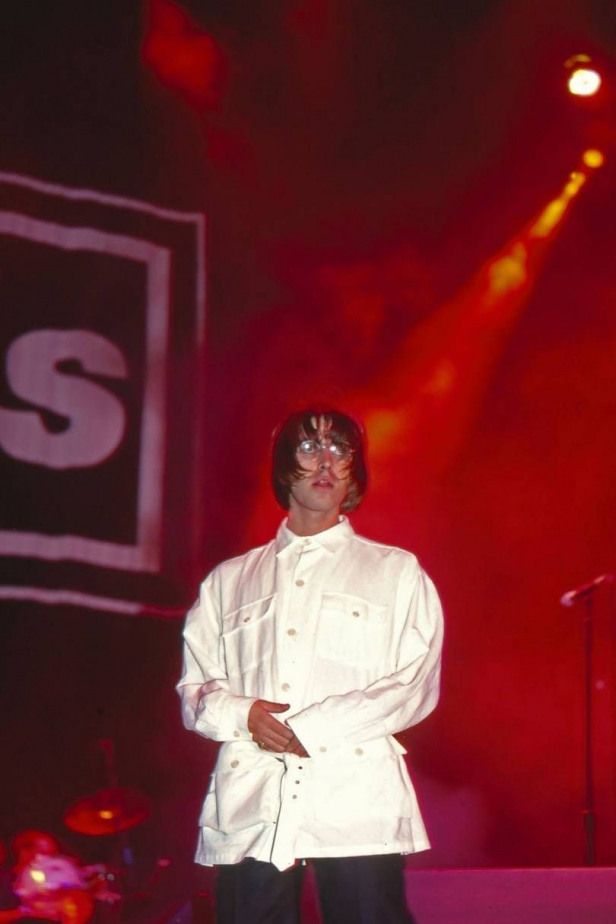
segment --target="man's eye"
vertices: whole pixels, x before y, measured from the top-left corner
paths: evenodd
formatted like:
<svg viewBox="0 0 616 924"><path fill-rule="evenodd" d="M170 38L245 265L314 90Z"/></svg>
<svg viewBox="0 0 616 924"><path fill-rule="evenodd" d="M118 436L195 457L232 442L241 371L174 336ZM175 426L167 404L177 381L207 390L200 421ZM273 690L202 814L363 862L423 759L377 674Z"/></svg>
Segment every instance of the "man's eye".
<svg viewBox="0 0 616 924"><path fill-rule="evenodd" d="M298 447L298 451L302 453L309 454L315 454L318 450L318 446L316 442L312 440L304 440L299 443Z"/></svg>

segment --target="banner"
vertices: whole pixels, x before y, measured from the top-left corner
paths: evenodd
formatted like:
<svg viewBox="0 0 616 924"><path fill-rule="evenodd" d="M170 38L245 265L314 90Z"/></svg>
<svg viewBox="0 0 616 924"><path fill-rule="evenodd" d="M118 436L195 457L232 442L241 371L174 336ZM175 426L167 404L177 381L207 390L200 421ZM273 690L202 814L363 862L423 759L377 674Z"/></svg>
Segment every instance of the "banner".
<svg viewBox="0 0 616 924"><path fill-rule="evenodd" d="M205 318L204 215L167 210L144 202L42 182L29 177L0 173L0 292L3 306L0 334L0 597L65 602L130 613L184 602L183 586L198 556L203 343ZM172 523L173 535L168 534L164 524Z"/></svg>

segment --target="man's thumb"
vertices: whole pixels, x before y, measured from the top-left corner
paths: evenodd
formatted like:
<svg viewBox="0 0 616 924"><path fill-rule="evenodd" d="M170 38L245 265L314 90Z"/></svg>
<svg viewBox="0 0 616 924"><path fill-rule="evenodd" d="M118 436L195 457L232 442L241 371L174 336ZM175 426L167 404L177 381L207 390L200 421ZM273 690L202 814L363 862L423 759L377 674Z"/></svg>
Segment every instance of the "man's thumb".
<svg viewBox="0 0 616 924"><path fill-rule="evenodd" d="M286 711L290 708L290 704L285 704L281 703L262 700L261 704L266 711L273 713L278 713Z"/></svg>

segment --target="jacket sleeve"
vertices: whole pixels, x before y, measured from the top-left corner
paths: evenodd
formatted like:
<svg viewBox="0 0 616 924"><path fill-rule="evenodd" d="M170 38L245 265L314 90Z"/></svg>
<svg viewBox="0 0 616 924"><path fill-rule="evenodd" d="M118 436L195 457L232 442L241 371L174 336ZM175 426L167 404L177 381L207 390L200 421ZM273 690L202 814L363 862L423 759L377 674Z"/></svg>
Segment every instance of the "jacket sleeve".
<svg viewBox="0 0 616 924"><path fill-rule="evenodd" d="M442 609L435 587L425 573L417 565L414 577L400 582L398 607L404 607L404 617L398 639L394 671L364 688L330 696L303 709L285 720L311 756L315 757L340 745L356 744L402 731L421 721L435 708L439 694L441 655L443 635Z"/></svg>
<svg viewBox="0 0 616 924"><path fill-rule="evenodd" d="M224 741L252 738L247 726L248 713L255 699L231 693L226 669L222 636L222 619L220 601L219 577L216 568L201 585L199 598L187 615L184 631L183 669L181 678L176 687L181 699L182 716L185 727L213 740Z"/></svg>

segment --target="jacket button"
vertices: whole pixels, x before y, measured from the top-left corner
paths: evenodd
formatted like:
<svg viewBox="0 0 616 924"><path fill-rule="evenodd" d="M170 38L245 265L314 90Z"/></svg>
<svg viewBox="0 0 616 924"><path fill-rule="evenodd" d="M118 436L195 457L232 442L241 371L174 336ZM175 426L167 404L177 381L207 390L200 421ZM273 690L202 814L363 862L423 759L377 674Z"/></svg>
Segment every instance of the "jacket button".
<svg viewBox="0 0 616 924"><path fill-rule="evenodd" d="M231 768L235 768L240 765L238 760L233 760L230 764Z"/></svg>
<svg viewBox="0 0 616 924"><path fill-rule="evenodd" d="M353 611L352 615L356 618L359 618L360 614L358 611Z"/></svg>
<svg viewBox="0 0 616 924"><path fill-rule="evenodd" d="M319 749L319 751L323 753L327 751L327 748L324 746L320 746Z"/></svg>
<svg viewBox="0 0 616 924"><path fill-rule="evenodd" d="M303 587L305 582L301 579L297 579L295 583L297 587Z"/></svg>
<svg viewBox="0 0 616 924"><path fill-rule="evenodd" d="M234 736L234 737L238 738L240 737L240 733L238 730L234 730L233 734Z"/></svg>
<svg viewBox="0 0 616 924"><path fill-rule="evenodd" d="M290 684L285 682L281 685L281 689L286 692L287 691L290 689Z"/></svg>
<svg viewBox="0 0 616 924"><path fill-rule="evenodd" d="M363 755L363 749L358 747L358 748L355 749L355 753L358 757L359 756Z"/></svg>
<svg viewBox="0 0 616 924"><path fill-rule="evenodd" d="M295 636L297 633L296 629L292 628L290 628L287 630L287 634L290 636Z"/></svg>

